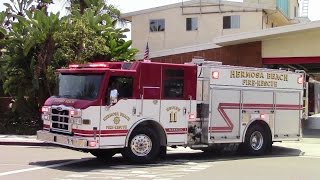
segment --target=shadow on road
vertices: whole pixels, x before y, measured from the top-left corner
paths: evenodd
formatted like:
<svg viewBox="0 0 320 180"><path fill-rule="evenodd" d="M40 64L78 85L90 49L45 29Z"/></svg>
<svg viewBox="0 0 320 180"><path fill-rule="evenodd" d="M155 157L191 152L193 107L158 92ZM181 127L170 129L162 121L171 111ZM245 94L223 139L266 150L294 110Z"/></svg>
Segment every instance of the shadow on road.
<svg viewBox="0 0 320 180"><path fill-rule="evenodd" d="M283 147L277 146L273 146L273 150L271 154L266 155L262 156L246 156L240 155L235 152L227 152L218 154L214 153L206 153L198 151L194 152L180 152L176 153L173 151L169 151L165 160L157 162L153 164L134 164L130 163L126 160L119 154L115 155L111 160L107 161L102 161L95 158L96 157L82 159L83 161L68 165L57 167L51 168L54 169L73 172L88 172L93 171L99 169L106 169L113 170L121 168L125 165L126 169L135 168L146 168L149 166L156 166L179 165L183 165L189 162L203 163L208 162L223 162L237 160L242 160L262 158L272 158L287 157L298 156L304 153L301 150L297 149ZM74 161L74 159L67 159L65 160L43 161L31 162L30 165L42 166L46 166L51 164L66 163L64 162Z"/></svg>

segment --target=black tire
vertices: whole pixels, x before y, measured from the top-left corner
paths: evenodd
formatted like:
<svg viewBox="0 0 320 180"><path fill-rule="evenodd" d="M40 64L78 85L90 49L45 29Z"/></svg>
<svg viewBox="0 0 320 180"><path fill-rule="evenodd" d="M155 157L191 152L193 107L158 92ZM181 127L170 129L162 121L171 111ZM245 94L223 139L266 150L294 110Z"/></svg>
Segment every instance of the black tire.
<svg viewBox="0 0 320 180"><path fill-rule="evenodd" d="M118 151L114 149L101 149L97 150L94 150L90 151L91 154L100 160L110 160Z"/></svg>
<svg viewBox="0 0 320 180"><path fill-rule="evenodd" d="M223 154L226 147L226 144L214 144L216 145L211 147L200 149L206 154L216 154L220 155L218 154Z"/></svg>
<svg viewBox="0 0 320 180"><path fill-rule="evenodd" d="M154 161L159 157L161 148L159 138L155 132L154 130L146 128L144 129L140 128L138 129L133 131L133 132L130 136L128 143L128 147L125 147L122 152L123 157L135 163L149 163ZM136 143L134 142L140 142L135 144L138 146L131 147ZM146 143L151 141L151 146L150 148L150 143ZM140 146L143 148L139 149L139 147ZM143 151L144 152L139 152L139 150ZM141 142L138 141L141 140Z"/></svg>
<svg viewBox="0 0 320 180"><path fill-rule="evenodd" d="M252 155L256 156L263 155L266 153L269 148L271 144L271 138L270 134L260 125L256 124L248 128L245 137L245 141L241 146L243 152L248 155Z"/></svg>

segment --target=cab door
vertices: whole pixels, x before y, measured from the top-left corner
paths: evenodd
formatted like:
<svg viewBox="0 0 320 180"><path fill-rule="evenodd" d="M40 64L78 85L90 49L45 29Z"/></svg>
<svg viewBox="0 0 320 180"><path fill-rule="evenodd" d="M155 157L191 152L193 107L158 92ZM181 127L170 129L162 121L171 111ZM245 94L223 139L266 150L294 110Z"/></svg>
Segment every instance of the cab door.
<svg viewBox="0 0 320 180"><path fill-rule="evenodd" d="M115 74L111 74L109 80L105 93L104 105L101 106L100 132L100 147L107 146L116 148L119 147L123 147L125 144L125 140L129 129L135 120L134 115L137 101L133 97L133 84L134 79L131 75ZM119 93L116 98L110 98L111 91Z"/></svg>
<svg viewBox="0 0 320 180"><path fill-rule="evenodd" d="M185 87L185 74L184 69L180 68L173 68L175 69L163 67L162 70L162 95L161 102L160 119L161 123L164 127L167 135L168 144L186 144L187 140L187 122L188 115L190 104L190 100L186 100Z"/></svg>

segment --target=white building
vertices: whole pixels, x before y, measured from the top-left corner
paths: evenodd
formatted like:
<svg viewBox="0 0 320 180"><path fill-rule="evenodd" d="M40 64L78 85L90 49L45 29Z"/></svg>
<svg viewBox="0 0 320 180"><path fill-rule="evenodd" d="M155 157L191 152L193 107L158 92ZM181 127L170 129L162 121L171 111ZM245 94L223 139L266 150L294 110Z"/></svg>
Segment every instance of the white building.
<svg viewBox="0 0 320 180"><path fill-rule="evenodd" d="M155 57L162 52L175 50L186 46L191 48L182 48L182 51L174 51L178 53L188 52L196 45L210 43L216 38L221 36L233 34L260 30L275 27L288 25L301 22L297 19L299 12L299 5L298 0L244 0L244 3L216 0L192 0L149 9L123 14L123 17L131 22L131 36L133 43L133 47L138 49L141 52L137 55L137 59L141 59L148 41L151 56Z"/></svg>

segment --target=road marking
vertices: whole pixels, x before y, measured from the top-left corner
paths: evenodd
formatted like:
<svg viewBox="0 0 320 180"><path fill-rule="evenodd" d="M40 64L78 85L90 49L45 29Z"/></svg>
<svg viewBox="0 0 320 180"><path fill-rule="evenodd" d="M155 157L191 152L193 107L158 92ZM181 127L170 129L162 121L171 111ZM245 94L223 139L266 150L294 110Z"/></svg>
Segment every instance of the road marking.
<svg viewBox="0 0 320 180"><path fill-rule="evenodd" d="M302 156L298 156L301 158L310 158L319 159L320 157L320 156L304 155Z"/></svg>
<svg viewBox="0 0 320 180"><path fill-rule="evenodd" d="M2 173L0 173L0 177L3 176L14 174L26 172L38 170L49 168L53 168L63 166L72 164L81 162L89 160L87 159L81 159L79 160L75 160L67 162L57 164L47 165L49 166L37 167L24 169L11 171L6 172Z"/></svg>
<svg viewBox="0 0 320 180"><path fill-rule="evenodd" d="M81 178L86 177L89 175L79 174L73 174L66 176L69 178Z"/></svg>

